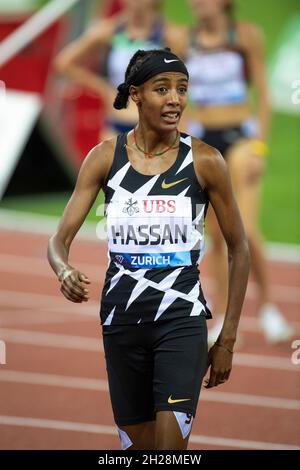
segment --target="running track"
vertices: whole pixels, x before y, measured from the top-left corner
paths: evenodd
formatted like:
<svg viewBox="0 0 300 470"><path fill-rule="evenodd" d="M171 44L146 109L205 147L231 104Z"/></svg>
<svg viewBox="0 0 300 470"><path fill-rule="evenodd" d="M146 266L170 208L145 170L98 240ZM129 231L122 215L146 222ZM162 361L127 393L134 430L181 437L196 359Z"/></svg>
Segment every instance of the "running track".
<svg viewBox="0 0 300 470"><path fill-rule="evenodd" d="M107 259L105 246L99 241L75 240L70 259L72 264L84 271L92 281L90 302L80 305L70 303L60 294L57 281L46 262L47 236L2 229L0 233L0 339L6 344L6 364L0 365L0 449L119 449L119 442L114 425L109 398L98 311L98 305ZM255 286L250 282L241 323L241 343L234 357L234 368L229 383L208 391L203 389L190 440L189 449L300 449L299 425L300 421L300 365L293 364L291 342L278 346L268 346L259 330L254 313ZM298 316L300 301L299 289L300 267L295 263L269 262L273 296L297 330L295 339L300 339L300 323ZM206 295L213 299L213 284L204 260L202 271L203 284Z"/></svg>

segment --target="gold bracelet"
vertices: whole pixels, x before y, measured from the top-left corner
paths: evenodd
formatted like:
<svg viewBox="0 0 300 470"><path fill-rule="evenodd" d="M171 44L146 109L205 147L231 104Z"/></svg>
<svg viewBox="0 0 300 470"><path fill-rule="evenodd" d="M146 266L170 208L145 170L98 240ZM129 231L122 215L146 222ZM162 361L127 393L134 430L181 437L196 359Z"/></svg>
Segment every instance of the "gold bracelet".
<svg viewBox="0 0 300 470"><path fill-rule="evenodd" d="M215 346L216 345L225 349L232 354L233 354L233 350L231 350L225 346L217 342L215 342Z"/></svg>
<svg viewBox="0 0 300 470"><path fill-rule="evenodd" d="M255 154L255 155L259 156L263 158L267 157L268 151L268 147L266 143L260 140L256 139L251 141L252 150Z"/></svg>

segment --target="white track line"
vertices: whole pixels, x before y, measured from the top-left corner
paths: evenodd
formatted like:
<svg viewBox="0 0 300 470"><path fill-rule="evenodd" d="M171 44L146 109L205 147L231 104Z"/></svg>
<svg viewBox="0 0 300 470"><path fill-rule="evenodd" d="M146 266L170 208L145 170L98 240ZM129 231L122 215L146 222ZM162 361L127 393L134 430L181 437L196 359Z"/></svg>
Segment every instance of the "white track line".
<svg viewBox="0 0 300 470"><path fill-rule="evenodd" d="M63 311L59 313L48 311L46 309L42 309L38 312L34 313L29 311L24 312L24 308L22 309L14 309L13 311L9 310L1 309L0 320L0 327L11 327L15 326L22 327L31 325L36 325L65 324L70 324L70 318L69 314L65 315ZM72 323L77 322L81 322L94 321L90 318L88 319L83 316L78 315L74 318L72 318Z"/></svg>
<svg viewBox="0 0 300 470"><path fill-rule="evenodd" d="M37 234L52 235L57 228L60 218L56 217L37 214L28 212L16 211L0 208L0 228L7 230L11 230L33 234ZM276 243L271 242L266 244L267 253L268 259L280 262L300 263L300 249L299 245ZM77 239L88 240L97 244L102 243L106 246L106 242L99 240L96 235L96 226L98 222L85 221L77 235ZM209 249L209 237L206 237L207 241L207 246Z"/></svg>
<svg viewBox="0 0 300 470"><path fill-rule="evenodd" d="M77 304L66 301L60 292L54 295L39 294L26 292L22 292L10 290L0 290L0 306L3 305L1 314L5 312L5 307L9 307L20 310L24 313L24 320L19 320L19 323L47 323L46 315L48 315L51 323L56 323L51 316L53 313L58 314L73 315L72 321L77 321L77 317L82 316L81 320L90 318L99 319L99 302L90 301L84 304ZM257 318L244 316L242 314L239 331L260 332L261 329ZM11 324L17 324L18 320L15 322L13 318L13 312L9 312L10 317L3 319L5 323L9 323L9 318L11 317ZM300 322L290 322L296 332L300 332ZM26 322L27 314L32 320ZM66 321L66 316L65 318L62 322ZM36 312L34 317L33 312Z"/></svg>
<svg viewBox="0 0 300 470"><path fill-rule="evenodd" d="M101 425L63 421L43 419L32 418L24 417L6 416L0 415L0 425L6 425L28 427L34 427L47 429L51 429L82 432L113 435L117 437L117 432L114 426Z"/></svg>
<svg viewBox="0 0 300 470"><path fill-rule="evenodd" d="M234 355L233 362L234 365L269 369L291 371L299 373L299 366L293 365L290 358L286 358L278 356L272 356L244 353L240 353L236 352Z"/></svg>
<svg viewBox="0 0 300 470"><path fill-rule="evenodd" d="M269 450L300 450L300 447L284 444L280 444L255 441L248 440L232 439L228 438L198 435L194 435L192 434L189 440L192 443L196 444L218 446L225 447L229 447L241 449Z"/></svg>
<svg viewBox="0 0 300 470"><path fill-rule="evenodd" d="M38 235L45 235L50 236L56 231L60 220L58 217L48 215L48 216L31 213L30 212L16 211L0 208L0 229ZM80 229L76 236L77 239L93 241L98 243L102 242L96 237L96 228L97 222L85 221L84 225Z"/></svg>
<svg viewBox="0 0 300 470"><path fill-rule="evenodd" d="M62 334L48 333L24 330L0 328L0 339L11 343L32 345L33 346L39 346L71 349L83 351L91 351L99 353L99 352L103 351L103 347L99 331L99 339L79 336L74 336ZM9 349L6 354L9 355Z"/></svg>
<svg viewBox="0 0 300 470"><path fill-rule="evenodd" d="M201 391L202 398L206 401L225 403L230 404L251 406L272 408L290 410L295 410L300 411L300 400L287 399L285 398L254 395L238 393L215 391Z"/></svg>
<svg viewBox="0 0 300 470"><path fill-rule="evenodd" d="M55 311L52 309L41 308L34 312L25 307L23 303L22 308L15 308L12 310L1 309L0 320L0 327L6 327L8 328L14 326L22 327L32 325L66 324L70 324L70 314L73 314L72 322L86 322L88 321L93 322L95 318L95 314L93 310L90 315L77 311L75 316L72 309L66 311L62 308ZM257 318L242 316L239 327L239 331L254 333L261 333L261 328ZM290 324L295 329L296 333L300 332L300 322L290 322Z"/></svg>
<svg viewBox="0 0 300 470"><path fill-rule="evenodd" d="M0 382L12 382L36 385L54 386L58 387L71 388L94 391L108 391L108 384L107 380L78 377L50 374L9 370L1 368L0 375Z"/></svg>
<svg viewBox="0 0 300 470"><path fill-rule="evenodd" d="M100 330L98 339L92 337L72 336L63 334L47 333L26 330L1 328L0 333L0 339L12 343L46 347L56 347L85 351L93 351L98 352L103 351L103 345ZM299 372L299 367L292 364L289 357L260 355L235 352L233 361L234 365L277 370L295 372ZM9 356L9 347L7 354Z"/></svg>
<svg viewBox="0 0 300 470"><path fill-rule="evenodd" d="M41 277L45 277L53 280L55 276L45 259L36 258L23 256L6 254L0 254L0 272L6 273L7 272L11 273L35 275ZM272 284L271 287L273 300L289 303L300 303L300 291L299 287L282 285L280 284ZM104 276L107 266L107 262L103 263L99 260L99 264L83 263L77 263L77 267L83 271L89 277L91 281L99 283L100 278ZM248 284L246 298L256 298L257 294L256 285L252 280ZM209 291L213 293L215 285L212 278L207 277L203 277L202 282Z"/></svg>
<svg viewBox="0 0 300 470"><path fill-rule="evenodd" d="M0 373L0 381L4 382L21 383L30 385L51 386L67 388L72 388L84 390L108 392L108 384L107 380L59 375L9 370L2 369ZM205 401L225 403L229 404L251 406L268 408L300 411L300 400L289 399L278 397L262 396L238 393L214 391L210 390L209 391L203 390L201 393L201 399Z"/></svg>
<svg viewBox="0 0 300 470"><path fill-rule="evenodd" d="M31 427L45 429L53 429L66 431L83 432L87 433L111 435L117 437L116 428L112 426L64 421L41 419L25 417L0 415L0 425L4 425L26 427ZM276 450L300 450L300 447L286 444L255 441L223 438L210 436L196 435L192 434L190 438L190 442L196 444L205 444L214 446L229 447L243 449Z"/></svg>
<svg viewBox="0 0 300 470"><path fill-rule="evenodd" d="M10 307L33 311L39 312L39 314L44 311L50 312L63 313L75 315L91 316L95 318L99 317L99 302L89 300L89 303L79 304L73 303L64 298L62 294L58 291L56 295L38 294L34 293L9 290L0 290L0 305Z"/></svg>

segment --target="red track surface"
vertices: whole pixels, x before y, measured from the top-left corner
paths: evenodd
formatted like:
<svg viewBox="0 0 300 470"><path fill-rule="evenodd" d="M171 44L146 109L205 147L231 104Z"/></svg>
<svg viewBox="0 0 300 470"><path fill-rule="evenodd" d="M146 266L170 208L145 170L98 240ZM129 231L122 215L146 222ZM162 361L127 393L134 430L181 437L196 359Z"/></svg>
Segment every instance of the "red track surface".
<svg viewBox="0 0 300 470"><path fill-rule="evenodd" d="M71 255L71 263L85 272L92 281L90 303L80 305L73 304L64 299L59 291L57 282L46 262L46 236L15 233L4 230L0 234L0 294L1 322L0 339L6 343L6 364L0 366L0 449L119 449L119 442L114 426L106 380L106 375L98 310L98 303L107 261L105 244L76 240ZM293 364L291 342L278 346L268 346L259 330L255 316L254 285L249 289L241 324L242 343L235 355L235 362L230 381L225 385L202 393L189 445L189 449L251 449L300 447L299 425L300 409L300 365ZM273 293L279 306L298 330L294 339L300 338L298 314L300 302L299 291L300 267L294 264L269 262ZM202 275L205 292L213 299L212 283L204 260Z"/></svg>

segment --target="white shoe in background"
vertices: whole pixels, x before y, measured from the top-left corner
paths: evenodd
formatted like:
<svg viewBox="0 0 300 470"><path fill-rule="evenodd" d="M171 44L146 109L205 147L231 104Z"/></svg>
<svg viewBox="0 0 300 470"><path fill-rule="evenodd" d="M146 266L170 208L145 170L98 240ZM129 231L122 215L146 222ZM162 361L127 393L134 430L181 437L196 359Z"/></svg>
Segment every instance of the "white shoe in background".
<svg viewBox="0 0 300 470"><path fill-rule="evenodd" d="M293 335L294 331L278 308L272 304L266 304L261 307L259 314L259 322L265 336L268 342L273 343L278 343L286 341L290 339Z"/></svg>

